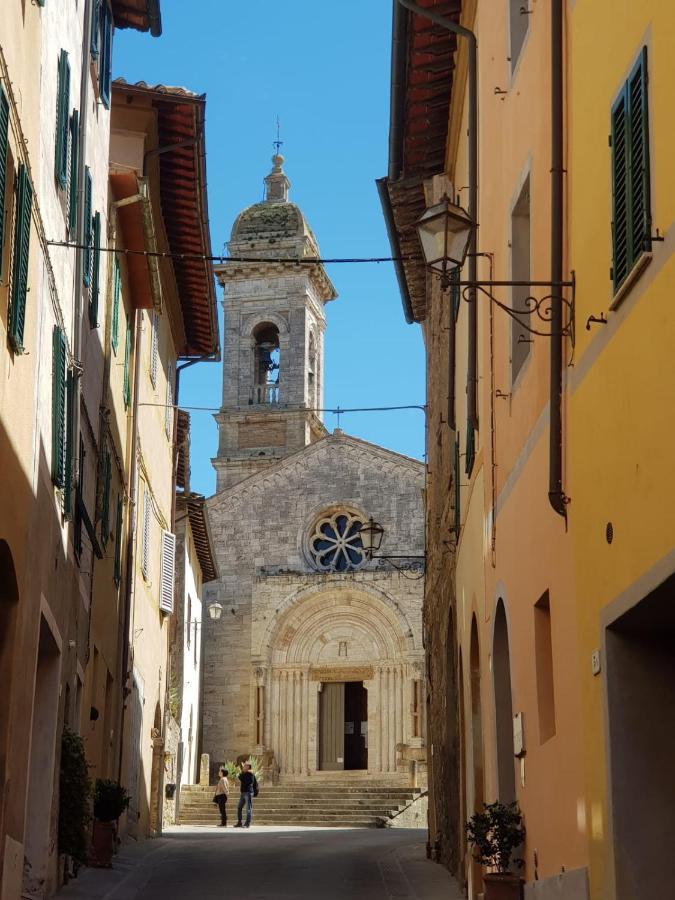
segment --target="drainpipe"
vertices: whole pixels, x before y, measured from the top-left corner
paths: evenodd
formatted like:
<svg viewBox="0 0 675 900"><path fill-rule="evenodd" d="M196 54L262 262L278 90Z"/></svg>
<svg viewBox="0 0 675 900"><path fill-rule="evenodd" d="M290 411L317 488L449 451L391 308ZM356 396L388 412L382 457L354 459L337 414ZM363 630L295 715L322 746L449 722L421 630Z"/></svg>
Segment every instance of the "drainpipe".
<svg viewBox="0 0 675 900"><path fill-rule="evenodd" d="M551 308L550 400L549 458L549 502L556 513L566 518L567 499L562 486L562 352L563 307L560 284L563 273L563 80L562 53L562 0L551 0L551 143L552 151L551 174L551 279L553 286Z"/></svg>
<svg viewBox="0 0 675 900"><path fill-rule="evenodd" d="M474 429L478 429L477 402L477 308L475 283L477 279L478 155L478 101L477 78L477 39L473 31L408 0L397 0L400 4L412 12L467 40L468 44L468 130L469 150L468 169L469 195L468 212L470 217L475 224L468 249L468 279L471 284L469 288L468 355L467 378L467 421ZM448 362L451 368L449 384L454 387L454 354L450 354Z"/></svg>

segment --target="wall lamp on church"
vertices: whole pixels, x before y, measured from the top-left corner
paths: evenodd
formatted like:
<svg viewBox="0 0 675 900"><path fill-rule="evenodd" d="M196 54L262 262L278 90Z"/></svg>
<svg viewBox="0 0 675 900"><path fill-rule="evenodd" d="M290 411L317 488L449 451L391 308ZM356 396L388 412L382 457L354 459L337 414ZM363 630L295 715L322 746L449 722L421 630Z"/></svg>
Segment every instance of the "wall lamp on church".
<svg viewBox="0 0 675 900"><path fill-rule="evenodd" d="M207 609L208 609L209 616L212 620L216 621L220 620L222 615L223 607L218 601L214 601L208 605Z"/></svg>
<svg viewBox="0 0 675 900"><path fill-rule="evenodd" d="M367 523L361 524L359 533L365 557L369 560L375 559L389 561L394 568L400 571L405 575L407 570L414 573L405 577L421 578L424 573L424 562L427 555L413 555L409 554L393 555L381 555L376 552L380 550L385 531L384 527L371 516ZM394 563L393 560L405 560L405 563Z"/></svg>
<svg viewBox="0 0 675 900"><path fill-rule="evenodd" d="M442 291L453 290L471 302L476 291L480 291L531 334L546 337L569 336L574 343L574 306L575 282L573 272L571 279L557 282L536 280L521 281L461 280L460 271L466 260L477 226L467 212L444 195L439 202L426 209L416 225L422 251L427 268L440 279ZM494 288L519 288L536 289L538 296L530 294L522 299L517 308L498 299L494 294ZM554 324L554 301L561 301L564 312L559 326Z"/></svg>

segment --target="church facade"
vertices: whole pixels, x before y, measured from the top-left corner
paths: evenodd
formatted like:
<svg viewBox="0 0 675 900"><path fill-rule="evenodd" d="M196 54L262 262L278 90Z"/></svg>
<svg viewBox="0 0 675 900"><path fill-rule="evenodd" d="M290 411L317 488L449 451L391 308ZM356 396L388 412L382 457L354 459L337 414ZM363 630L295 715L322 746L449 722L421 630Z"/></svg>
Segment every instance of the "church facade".
<svg viewBox="0 0 675 900"><path fill-rule="evenodd" d="M291 780L323 772L358 771L392 779L415 777L423 783L426 773L422 620L424 532L424 464L337 431L329 434L322 423L324 306L337 295L319 259L318 245L299 208L288 200L289 184L278 155L266 183L266 200L247 208L235 221L229 246L229 259L217 269L225 312L223 400L218 419L217 491L207 504L220 578L210 586L209 603L216 599L223 607L221 619L205 623L202 725L202 752L209 753L212 769L225 760L251 753L262 758L268 776ZM372 517L384 527L383 543L375 559L366 556L358 529Z"/></svg>

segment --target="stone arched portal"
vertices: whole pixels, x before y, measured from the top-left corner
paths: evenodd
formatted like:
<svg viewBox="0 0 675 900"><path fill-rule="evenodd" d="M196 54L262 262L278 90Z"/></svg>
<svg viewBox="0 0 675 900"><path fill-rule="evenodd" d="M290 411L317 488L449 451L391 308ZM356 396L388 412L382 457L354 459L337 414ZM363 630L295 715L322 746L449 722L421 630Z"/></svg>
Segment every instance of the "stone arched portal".
<svg viewBox="0 0 675 900"><path fill-rule="evenodd" d="M415 647L412 628L394 602L384 593L369 586L329 583L318 589L302 591L286 600L277 611L274 621L258 635L258 652L252 699L253 731L259 743L256 751L273 750L282 777L302 776L320 770L321 692L337 684L362 683L367 695L367 722L365 740L367 747L367 768L370 773L395 773L397 769L397 749L421 743L413 717L415 682L420 676L421 650ZM360 731L362 723L344 723Z"/></svg>

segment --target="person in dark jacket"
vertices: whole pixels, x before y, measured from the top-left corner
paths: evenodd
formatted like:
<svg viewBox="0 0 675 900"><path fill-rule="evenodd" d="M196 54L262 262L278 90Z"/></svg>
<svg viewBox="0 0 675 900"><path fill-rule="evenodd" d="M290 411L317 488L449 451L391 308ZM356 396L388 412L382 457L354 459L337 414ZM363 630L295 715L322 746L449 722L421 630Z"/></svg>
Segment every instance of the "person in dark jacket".
<svg viewBox="0 0 675 900"><path fill-rule="evenodd" d="M250 763L246 762L242 764L242 770L238 776L240 783L240 797L237 812L237 822L235 827L250 827L252 819L252 805L253 797L258 795L258 785L256 777L252 771ZM246 820L244 825L242 826L242 813L245 806L246 808Z"/></svg>

